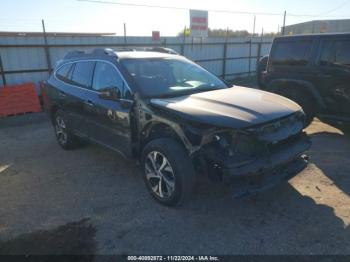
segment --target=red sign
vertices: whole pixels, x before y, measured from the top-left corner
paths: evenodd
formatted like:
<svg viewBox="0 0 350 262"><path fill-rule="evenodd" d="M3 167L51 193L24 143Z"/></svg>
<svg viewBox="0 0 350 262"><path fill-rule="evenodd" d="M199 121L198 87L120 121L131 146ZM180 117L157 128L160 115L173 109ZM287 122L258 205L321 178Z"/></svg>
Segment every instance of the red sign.
<svg viewBox="0 0 350 262"><path fill-rule="evenodd" d="M196 37L207 37L208 35L208 13L207 11L195 10L190 10L190 28L191 36Z"/></svg>
<svg viewBox="0 0 350 262"><path fill-rule="evenodd" d="M160 32L158 31L152 31L152 40L156 41L160 40Z"/></svg>

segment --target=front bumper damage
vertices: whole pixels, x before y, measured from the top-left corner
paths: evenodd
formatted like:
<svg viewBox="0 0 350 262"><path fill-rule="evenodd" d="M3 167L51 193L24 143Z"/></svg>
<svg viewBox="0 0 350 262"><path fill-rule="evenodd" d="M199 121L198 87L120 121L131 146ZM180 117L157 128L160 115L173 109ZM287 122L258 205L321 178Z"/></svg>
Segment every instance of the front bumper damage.
<svg viewBox="0 0 350 262"><path fill-rule="evenodd" d="M210 177L219 177L221 181L226 182L231 184L233 188L233 195L237 198L255 194L266 190L282 182L290 179L295 176L307 166L307 157L304 152L310 149L311 142L308 136L301 131L295 132L287 134L280 140L275 140L276 136L261 136L241 135L237 134L233 135L226 134L217 136L216 143L215 141L203 148L204 159L207 164L207 168Z"/></svg>
<svg viewBox="0 0 350 262"><path fill-rule="evenodd" d="M300 172L306 168L308 162L308 158L306 155L302 155L286 163L282 164L270 169L265 169L253 175L242 178L233 178L230 180L232 185L233 195L234 198L241 198L258 194L258 193L266 191L271 188L279 184L289 180L300 173Z"/></svg>
<svg viewBox="0 0 350 262"><path fill-rule="evenodd" d="M306 168L308 162L308 158L304 153L310 148L311 144L309 138L305 135L301 135L297 140L292 143L285 145L280 149L270 153L265 157L256 159L256 160L246 165L238 166L230 166L230 163L224 167L222 171L222 181L231 183L233 188L233 194L235 198L239 198L252 195L265 191L279 184L292 178Z"/></svg>

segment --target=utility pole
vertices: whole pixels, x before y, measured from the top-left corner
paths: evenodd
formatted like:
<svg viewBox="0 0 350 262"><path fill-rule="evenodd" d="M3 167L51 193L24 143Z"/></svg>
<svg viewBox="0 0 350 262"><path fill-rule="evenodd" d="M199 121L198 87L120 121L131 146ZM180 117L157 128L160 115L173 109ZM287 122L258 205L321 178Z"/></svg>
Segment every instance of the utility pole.
<svg viewBox="0 0 350 262"><path fill-rule="evenodd" d="M0 68L3 84L4 88L5 87L7 83L6 81L4 69L1 56L0 54Z"/></svg>
<svg viewBox="0 0 350 262"><path fill-rule="evenodd" d="M45 47L44 46L47 63L49 75L51 73L52 69L51 59L50 54L47 38L45 24L44 20L42 18L42 25L43 35Z"/></svg>
<svg viewBox="0 0 350 262"><path fill-rule="evenodd" d="M124 43L126 44L127 43L126 34L126 23L124 23Z"/></svg>
<svg viewBox="0 0 350 262"><path fill-rule="evenodd" d="M254 15L253 29L253 38L255 34L256 18L256 15Z"/></svg>
<svg viewBox="0 0 350 262"><path fill-rule="evenodd" d="M285 35L285 31L286 19L286 10L284 13L283 25L282 30L282 35Z"/></svg>

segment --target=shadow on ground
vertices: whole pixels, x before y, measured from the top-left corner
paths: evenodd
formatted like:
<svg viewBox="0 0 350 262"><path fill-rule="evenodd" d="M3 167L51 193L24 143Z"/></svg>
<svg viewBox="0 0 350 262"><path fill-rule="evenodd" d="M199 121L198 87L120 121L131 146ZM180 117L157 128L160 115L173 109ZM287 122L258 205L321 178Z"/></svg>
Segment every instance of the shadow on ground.
<svg viewBox="0 0 350 262"><path fill-rule="evenodd" d="M310 136L312 140L313 144L312 153L311 151L312 158L312 162L340 189L350 197L350 142L350 134L345 133L342 129L343 134L327 132L323 132L311 134Z"/></svg>
<svg viewBox="0 0 350 262"><path fill-rule="evenodd" d="M145 255L166 254L180 255L191 254L262 254L276 255L287 254L350 254L349 201L350 186L349 138L340 134L322 132L329 129L316 128L317 133L311 135L313 145L310 153L312 157L310 166L290 182L276 187L253 198L237 200L233 200L230 186L201 181L192 199L183 206L176 208L168 208L155 203L147 192L138 170L133 163L100 147L92 145L82 149L68 152L60 149L55 140L51 125L44 123L40 125L26 126L0 131L8 148L0 147L1 164L12 165L0 173L0 228L2 236L7 242L0 243L0 254L141 254ZM44 228L48 225L64 225L50 231L37 231L31 234L19 235L29 228ZM337 186L321 184L330 180ZM79 220L87 217L92 220ZM327 202L331 196L333 202ZM71 221L78 222L64 224ZM14 239L10 237L20 235Z"/></svg>
<svg viewBox="0 0 350 262"><path fill-rule="evenodd" d="M29 254L36 255L73 255L82 254L87 255L94 254L96 250L96 244L95 239L96 229L90 224L88 219L84 219L79 221L60 226L52 230L42 230L28 234L24 234L6 242L0 243L0 255L25 255ZM77 260L84 259L81 257ZM51 257L50 261L52 261Z"/></svg>

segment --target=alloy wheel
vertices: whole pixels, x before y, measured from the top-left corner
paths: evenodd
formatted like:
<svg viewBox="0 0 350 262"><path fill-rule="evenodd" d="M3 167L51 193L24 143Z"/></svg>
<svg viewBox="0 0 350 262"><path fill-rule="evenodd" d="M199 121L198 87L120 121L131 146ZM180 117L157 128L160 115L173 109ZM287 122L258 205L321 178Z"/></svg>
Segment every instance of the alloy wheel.
<svg viewBox="0 0 350 262"><path fill-rule="evenodd" d="M67 134L66 125L62 117L58 116L56 118L56 122L55 126L56 134L58 140L60 144L65 145L67 142Z"/></svg>
<svg viewBox="0 0 350 262"><path fill-rule="evenodd" d="M146 178L152 190L158 197L163 198L167 198L171 197L175 190L175 177L173 169L170 164L167 158L161 153L156 151L151 151L147 156L145 163L145 170Z"/></svg>

